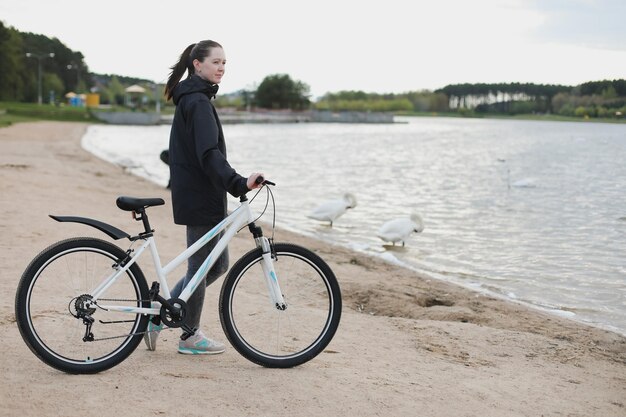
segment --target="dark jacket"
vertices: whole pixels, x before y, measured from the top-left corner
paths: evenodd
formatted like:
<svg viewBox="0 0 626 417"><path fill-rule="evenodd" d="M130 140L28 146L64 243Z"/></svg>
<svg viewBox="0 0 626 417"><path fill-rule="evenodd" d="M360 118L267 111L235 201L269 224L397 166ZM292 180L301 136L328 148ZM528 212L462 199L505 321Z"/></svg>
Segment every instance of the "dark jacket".
<svg viewBox="0 0 626 417"><path fill-rule="evenodd" d="M194 75L179 83L173 90L173 101L176 107L170 135L169 152L169 160L174 221L176 224L191 225L215 225L227 216L227 192L237 197L249 191L246 184L247 179L238 174L228 163L222 127L214 107L210 100L215 95L218 87Z"/></svg>

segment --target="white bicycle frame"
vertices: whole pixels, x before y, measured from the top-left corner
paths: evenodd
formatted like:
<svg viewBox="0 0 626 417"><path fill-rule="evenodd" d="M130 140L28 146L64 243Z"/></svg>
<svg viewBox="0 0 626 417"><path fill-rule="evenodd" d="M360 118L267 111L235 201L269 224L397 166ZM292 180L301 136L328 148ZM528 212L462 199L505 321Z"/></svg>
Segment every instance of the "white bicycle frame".
<svg viewBox="0 0 626 417"><path fill-rule="evenodd" d="M214 264L234 236L240 229L254 221L248 201L241 201L241 205L221 222L167 264L162 266L153 235L145 238L145 243L136 249L129 261L122 266L117 266L116 270L94 289L90 294L94 303L99 307L106 310L124 312L135 314L160 315L161 304L157 301L153 301L150 308L113 305L106 305L98 303L99 298L106 299L106 290L136 262L146 249L150 249L158 281L160 285L160 295L168 301L171 297L170 289L167 283L167 276L180 265L210 241L224 231L223 235L192 278L184 288L178 298L186 302L197 288L204 283L206 274ZM265 276L269 294L269 300L274 307L284 306L285 304L274 268L268 239L264 236L255 239L257 246L262 249L261 265Z"/></svg>

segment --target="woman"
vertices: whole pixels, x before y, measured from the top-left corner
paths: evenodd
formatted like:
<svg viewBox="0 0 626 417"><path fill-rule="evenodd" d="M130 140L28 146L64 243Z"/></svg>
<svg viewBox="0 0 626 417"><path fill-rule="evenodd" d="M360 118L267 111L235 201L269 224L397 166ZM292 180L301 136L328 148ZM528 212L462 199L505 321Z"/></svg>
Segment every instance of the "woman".
<svg viewBox="0 0 626 417"><path fill-rule="evenodd" d="M210 100L214 98L225 71L225 54L221 45L211 40L206 40L188 46L182 53L178 62L173 67L165 88L165 95L168 100L172 98L176 108L170 135L169 153L170 181L174 220L176 224L186 225L187 247L191 245L227 216L227 203L226 192L238 197L259 186L255 181L262 173L254 173L247 178L241 176L228 164L223 131L216 111ZM211 354L222 353L225 348L224 344L207 338L199 329L206 287L201 285L187 301L189 324L194 333L184 332L179 343L178 352L188 354ZM186 275L176 284L171 293L171 297L178 297L187 283L193 276L218 241L214 239L189 258ZM206 286L210 285L228 269L228 253L226 249L206 276ZM149 350L155 350L157 338L162 326L150 322L144 338ZM186 70L188 74L186 79L179 82Z"/></svg>

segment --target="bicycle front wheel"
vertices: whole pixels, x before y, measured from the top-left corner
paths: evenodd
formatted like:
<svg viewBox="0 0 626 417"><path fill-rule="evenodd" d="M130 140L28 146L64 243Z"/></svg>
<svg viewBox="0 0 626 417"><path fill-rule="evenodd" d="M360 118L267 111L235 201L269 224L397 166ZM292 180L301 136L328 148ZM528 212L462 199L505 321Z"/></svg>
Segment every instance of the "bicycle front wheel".
<svg viewBox="0 0 626 417"><path fill-rule="evenodd" d="M101 372L118 364L131 354L140 342L148 321L148 316L104 310L92 302L90 293L107 277L111 276L119 267L120 261L126 258L126 252L111 243L96 238L72 238L52 245L40 253L29 265L21 278L16 295L16 318L21 335L31 350L45 363L64 372L80 374ZM138 265L134 264L108 288L102 298L115 300L114 304L138 307L150 307L147 283ZM89 330L84 315L88 321L93 321Z"/></svg>
<svg viewBox="0 0 626 417"><path fill-rule="evenodd" d="M230 342L238 352L251 361L263 366L275 368L286 368L303 364L321 353L334 336L340 322L342 302L339 285L330 267L318 256L309 250L293 244L278 243L274 245L277 258L274 263L279 285L287 306L286 310L279 310L272 304L261 264L262 258L260 249L251 250L234 265L224 281L220 298L220 315L222 326Z"/></svg>

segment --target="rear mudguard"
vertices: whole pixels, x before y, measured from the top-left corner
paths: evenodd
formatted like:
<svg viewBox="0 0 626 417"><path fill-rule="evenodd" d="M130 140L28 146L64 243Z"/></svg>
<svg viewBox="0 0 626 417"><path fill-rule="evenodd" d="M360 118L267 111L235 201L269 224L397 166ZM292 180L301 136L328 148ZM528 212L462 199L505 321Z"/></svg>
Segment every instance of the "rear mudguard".
<svg viewBox="0 0 626 417"><path fill-rule="evenodd" d="M94 219L86 218L82 217L68 216L60 216L48 215L53 219L59 222L73 222L88 225L93 227L101 231L116 240L124 238L130 238L129 234L113 226Z"/></svg>

